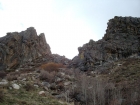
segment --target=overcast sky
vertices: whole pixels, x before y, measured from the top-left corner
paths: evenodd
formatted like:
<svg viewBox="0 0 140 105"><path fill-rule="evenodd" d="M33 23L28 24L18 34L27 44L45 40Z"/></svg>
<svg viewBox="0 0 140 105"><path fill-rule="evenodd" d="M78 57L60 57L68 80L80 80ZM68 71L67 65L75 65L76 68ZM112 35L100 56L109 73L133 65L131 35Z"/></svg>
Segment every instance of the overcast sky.
<svg viewBox="0 0 140 105"><path fill-rule="evenodd" d="M91 38L92 39L96 41L100 39L104 36L107 25L108 20L114 17L115 16L127 16L140 17L140 0L0 0L0 37L5 36L7 32L13 32L17 31L19 32L25 30L29 27L33 27L37 30L37 34L44 33L45 33L47 43L50 45L52 53L56 53L61 55L65 55L68 58L72 58L78 54L78 52L77 48L88 42Z"/></svg>

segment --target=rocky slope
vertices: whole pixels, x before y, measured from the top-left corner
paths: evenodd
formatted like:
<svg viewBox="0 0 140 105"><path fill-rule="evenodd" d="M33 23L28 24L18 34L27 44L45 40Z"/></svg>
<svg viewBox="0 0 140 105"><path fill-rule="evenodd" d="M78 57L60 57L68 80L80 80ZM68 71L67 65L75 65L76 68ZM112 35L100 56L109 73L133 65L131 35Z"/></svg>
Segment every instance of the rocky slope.
<svg viewBox="0 0 140 105"><path fill-rule="evenodd" d="M51 54L50 48L48 44L46 43L44 35L37 36L34 28L28 28L27 30L20 33L10 33L6 36L0 39L0 58L0 105L53 105L118 105L139 105L140 101L140 61L140 18L124 17L115 17L109 21L106 33L102 39L96 42L92 40L89 41L89 43L85 44L81 47L78 48L79 52L78 56L74 57L72 61L64 57L57 54ZM4 68L14 69L8 71L4 71L3 72ZM89 70L86 72L81 72L82 69L84 71ZM64 66L69 64L71 66Z"/></svg>
<svg viewBox="0 0 140 105"><path fill-rule="evenodd" d="M26 30L19 33L18 32L8 33L7 34L7 35L1 38L0 39L0 69L2 69L2 70L6 68L13 69L11 68L16 68L20 65L25 63L26 62L31 61L37 58L46 54L51 54L50 47L46 42L45 37L45 35L43 33L38 36L35 29L32 27L31 27Z"/></svg>
<svg viewBox="0 0 140 105"><path fill-rule="evenodd" d="M94 105L108 105L129 105L130 103L134 105L139 105L140 101L140 88L139 90L140 84L139 82L140 78L140 59L136 58L127 58L127 59L115 61L111 66L113 67L109 69L103 74L99 74L95 72L92 71L92 72L88 74L84 72L80 72L80 70L78 69L71 69L65 68L57 69L53 67L50 71L48 66L45 67L45 65L47 65L50 63L42 64L44 65L44 69L43 68L41 69L37 67L34 69L30 69L30 68L23 70L19 70L8 72L0 72L0 105L56 105ZM54 63L55 66L57 66L57 63Z"/></svg>
<svg viewBox="0 0 140 105"><path fill-rule="evenodd" d="M101 70L104 70L108 68L111 62L121 59L131 57L139 57L140 55L140 18L128 17L119 17L115 16L114 18L109 20L108 25L106 32L106 33L102 39L101 40L94 42L96 41L91 40L87 43L83 45L84 46L78 48L79 53L78 56L74 57L72 61L72 66L77 67L84 71L89 70L96 70L99 66L99 65L103 67L102 69L100 66Z"/></svg>

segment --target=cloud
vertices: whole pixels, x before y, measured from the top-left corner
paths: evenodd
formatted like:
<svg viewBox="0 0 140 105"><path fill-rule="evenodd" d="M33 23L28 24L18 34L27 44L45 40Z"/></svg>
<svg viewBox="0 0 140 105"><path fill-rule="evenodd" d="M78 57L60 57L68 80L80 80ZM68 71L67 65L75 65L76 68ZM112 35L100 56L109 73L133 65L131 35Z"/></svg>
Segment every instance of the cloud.
<svg viewBox="0 0 140 105"><path fill-rule="evenodd" d="M3 10L3 7L0 1L0 10Z"/></svg>

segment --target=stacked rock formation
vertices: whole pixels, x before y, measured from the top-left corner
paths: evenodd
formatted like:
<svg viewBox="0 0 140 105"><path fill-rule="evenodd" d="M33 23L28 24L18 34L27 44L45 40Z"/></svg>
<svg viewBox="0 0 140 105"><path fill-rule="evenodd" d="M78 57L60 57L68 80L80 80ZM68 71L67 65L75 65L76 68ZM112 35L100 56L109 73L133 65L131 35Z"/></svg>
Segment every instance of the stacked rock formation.
<svg viewBox="0 0 140 105"><path fill-rule="evenodd" d="M25 63L26 62L31 61L37 58L47 54L51 54L50 47L46 42L45 37L46 36L42 33L38 36L35 29L32 27L31 27L26 30L19 33L18 32L8 33L7 34L7 35L1 38L0 39L0 70L3 70L7 68L9 69L13 69L18 67L20 65Z"/></svg>
<svg viewBox="0 0 140 105"><path fill-rule="evenodd" d="M83 46L78 48L79 53L78 56L74 57L71 65L75 67L79 67L80 69L85 71L86 70L92 69L97 66L105 64L107 62L111 62L119 59L126 58L132 56L136 56L138 57L140 53L140 18L128 17L119 17L115 16L113 19L109 20L108 25L106 32L106 33L102 39L96 42L92 40L88 41L90 42L83 45Z"/></svg>

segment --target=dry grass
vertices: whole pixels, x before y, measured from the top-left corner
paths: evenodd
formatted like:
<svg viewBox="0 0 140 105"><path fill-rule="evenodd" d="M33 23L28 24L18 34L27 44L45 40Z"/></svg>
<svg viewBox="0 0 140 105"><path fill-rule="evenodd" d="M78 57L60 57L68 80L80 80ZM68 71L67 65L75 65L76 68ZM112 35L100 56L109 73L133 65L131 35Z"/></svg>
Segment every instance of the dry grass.
<svg viewBox="0 0 140 105"><path fill-rule="evenodd" d="M2 90L0 90L0 103L4 101L4 94Z"/></svg>
<svg viewBox="0 0 140 105"><path fill-rule="evenodd" d="M89 105L129 105L130 103L133 105L139 105L140 101L140 88L139 90L140 85L138 77L137 78L137 79L133 85L127 84L131 82L129 80L128 83L121 82L121 84L119 84L115 82L107 81L109 80L104 78L98 77L90 77L85 74L79 72L75 72L75 78L76 80L74 84L76 83L76 85L73 85L70 89L70 97L74 99L82 104ZM138 72L136 68L133 70L136 72ZM130 72L129 70L128 68L128 72ZM124 71L119 71L122 72Z"/></svg>
<svg viewBox="0 0 140 105"><path fill-rule="evenodd" d="M112 73L111 74L110 76L109 74L110 80L113 80L111 81L119 83L125 81L129 81L129 83L133 82L140 78L140 60L138 59L133 60L135 59L128 59L126 60L125 60L121 67L116 67L116 70Z"/></svg>
<svg viewBox="0 0 140 105"><path fill-rule="evenodd" d="M7 75L6 77L8 81L10 81L17 80L17 79L19 76L20 75L19 72L12 72L8 74Z"/></svg>
<svg viewBox="0 0 140 105"><path fill-rule="evenodd" d="M47 96L49 97L40 96L38 93L43 90L40 88L37 89L33 91L24 91L26 90L21 87L21 89L17 90L4 89L6 90L4 92L3 91L3 89L1 89L2 91L1 93L1 90L0 93L0 105L63 105L59 103L57 99L56 101L53 97ZM3 92L4 93L5 94L1 94Z"/></svg>
<svg viewBox="0 0 140 105"><path fill-rule="evenodd" d="M72 69L64 68L66 69L59 70L62 72L66 74L67 75L74 75L74 71L76 70Z"/></svg>
<svg viewBox="0 0 140 105"><path fill-rule="evenodd" d="M40 80L45 80L49 82L54 82L55 80L56 72L55 71L51 72L47 72L49 71L42 70L40 73Z"/></svg>
<svg viewBox="0 0 140 105"><path fill-rule="evenodd" d="M29 83L27 83L24 87L26 91L31 91L35 90L35 86L34 88L33 84Z"/></svg>
<svg viewBox="0 0 140 105"><path fill-rule="evenodd" d="M57 72L59 69L59 68L63 68L64 67L63 64L55 63L51 62L49 63L43 64L39 67L42 69L49 72L53 72L53 71Z"/></svg>

